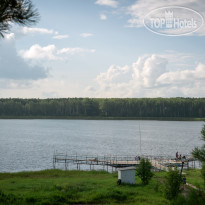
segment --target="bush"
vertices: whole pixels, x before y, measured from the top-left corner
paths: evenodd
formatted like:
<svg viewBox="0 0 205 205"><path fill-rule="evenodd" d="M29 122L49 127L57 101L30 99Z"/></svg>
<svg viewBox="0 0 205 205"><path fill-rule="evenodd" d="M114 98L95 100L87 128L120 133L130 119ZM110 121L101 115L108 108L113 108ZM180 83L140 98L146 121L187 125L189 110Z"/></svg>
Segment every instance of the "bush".
<svg viewBox="0 0 205 205"><path fill-rule="evenodd" d="M172 201L171 205L196 205L194 204L199 205L204 205L205 203L205 195L203 191L199 190L190 190L189 194L185 197L181 195L180 195L173 201Z"/></svg>
<svg viewBox="0 0 205 205"><path fill-rule="evenodd" d="M142 158L140 162L139 166L136 172L136 175L140 177L142 181L142 183L146 185L147 184L148 184L153 175L152 171L151 173L152 166L148 159L146 159Z"/></svg>
<svg viewBox="0 0 205 205"><path fill-rule="evenodd" d="M176 198L180 192L181 192L180 187L183 181L182 177L179 171L179 169L178 171L176 166L174 170L173 171L170 167L168 174L167 179L166 177L165 188L165 197L170 200L175 199L176 199Z"/></svg>
<svg viewBox="0 0 205 205"><path fill-rule="evenodd" d="M18 202L18 200L15 195L11 194L8 194L4 193L1 189L0 192L0 204L5 204L9 205L10 204L14 204Z"/></svg>
<svg viewBox="0 0 205 205"><path fill-rule="evenodd" d="M203 180L204 180L204 190L205 188L205 163L203 163L202 166L201 172Z"/></svg>

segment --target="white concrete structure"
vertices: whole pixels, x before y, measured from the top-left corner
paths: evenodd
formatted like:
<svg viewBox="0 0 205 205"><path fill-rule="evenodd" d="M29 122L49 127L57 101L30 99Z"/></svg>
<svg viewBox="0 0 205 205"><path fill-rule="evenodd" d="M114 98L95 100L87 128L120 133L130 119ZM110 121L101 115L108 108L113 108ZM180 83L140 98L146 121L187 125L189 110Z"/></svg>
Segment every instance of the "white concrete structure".
<svg viewBox="0 0 205 205"><path fill-rule="evenodd" d="M118 180L121 180L121 183L134 184L135 184L135 173L136 167L125 167L127 168L122 168L118 169Z"/></svg>

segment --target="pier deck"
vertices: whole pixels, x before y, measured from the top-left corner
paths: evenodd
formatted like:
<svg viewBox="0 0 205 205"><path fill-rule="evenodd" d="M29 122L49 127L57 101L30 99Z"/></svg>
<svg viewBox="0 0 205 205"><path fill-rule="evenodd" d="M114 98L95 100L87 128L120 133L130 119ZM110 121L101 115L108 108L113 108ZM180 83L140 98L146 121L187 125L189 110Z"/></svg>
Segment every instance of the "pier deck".
<svg viewBox="0 0 205 205"><path fill-rule="evenodd" d="M107 166L108 171L108 167L115 168L128 167L133 166L137 167L139 165L140 161L136 156L106 156L108 155L103 156L99 156L77 155L71 155L56 153L54 153L53 158L53 167L56 168L58 164L62 164L62 162L65 166L65 169L68 169L70 164L75 165L77 165L77 169L80 169L81 164L82 165L89 165L91 170L91 165L94 169L94 166L102 166L104 170ZM151 162L153 169L160 171L165 170L163 171L167 171L169 167L173 167L175 166L180 167L182 166L182 162L184 162L184 168L195 168L195 159L190 156L186 157L186 159L181 160L177 160L172 157L162 156L141 156L141 158L147 158Z"/></svg>

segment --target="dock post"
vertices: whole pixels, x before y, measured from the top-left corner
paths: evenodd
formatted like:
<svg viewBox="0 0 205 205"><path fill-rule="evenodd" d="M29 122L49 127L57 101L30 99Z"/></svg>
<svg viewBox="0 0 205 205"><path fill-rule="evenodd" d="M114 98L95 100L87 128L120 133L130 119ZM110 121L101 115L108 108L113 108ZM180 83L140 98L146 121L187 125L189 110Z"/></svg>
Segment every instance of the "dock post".
<svg viewBox="0 0 205 205"><path fill-rule="evenodd" d="M54 151L53 162L53 169L55 169L56 160L56 156Z"/></svg>

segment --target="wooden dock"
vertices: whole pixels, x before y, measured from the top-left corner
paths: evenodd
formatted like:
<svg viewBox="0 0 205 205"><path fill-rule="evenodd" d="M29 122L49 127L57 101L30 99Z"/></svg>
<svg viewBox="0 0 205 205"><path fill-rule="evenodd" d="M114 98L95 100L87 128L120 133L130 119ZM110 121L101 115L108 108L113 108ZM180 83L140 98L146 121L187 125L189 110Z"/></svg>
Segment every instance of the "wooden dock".
<svg viewBox="0 0 205 205"><path fill-rule="evenodd" d="M64 164L66 170L69 169L70 165L76 165L77 170L80 170L81 167L86 165L90 166L90 170L95 168L97 166L101 166L101 169L109 171L109 168L114 169L125 167L129 167L133 166L136 167L139 165L140 161L137 156L107 156L109 155L101 156L76 155L69 155L55 152L53 156L53 169L57 168L59 164ZM177 160L172 157L164 156L141 156L141 158L147 158L151 162L152 166L155 171L163 171L161 170L167 171L169 167L176 167L174 166L181 167L183 162L184 169L195 168L195 159L190 156L187 156L186 159L181 160Z"/></svg>

